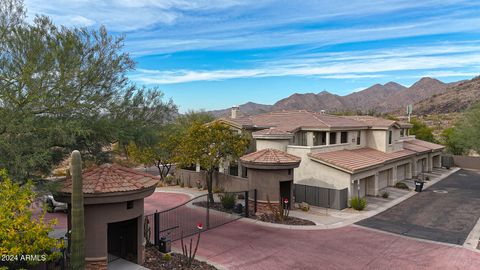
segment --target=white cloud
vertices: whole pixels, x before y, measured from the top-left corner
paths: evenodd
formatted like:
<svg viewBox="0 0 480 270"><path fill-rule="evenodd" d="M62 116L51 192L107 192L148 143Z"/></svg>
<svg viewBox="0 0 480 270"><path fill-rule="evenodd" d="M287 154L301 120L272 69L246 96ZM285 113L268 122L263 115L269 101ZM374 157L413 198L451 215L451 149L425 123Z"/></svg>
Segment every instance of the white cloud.
<svg viewBox="0 0 480 270"><path fill-rule="evenodd" d="M267 61L260 63L255 67L248 69L243 68L239 69L199 70L157 70L139 69L133 74L132 79L138 82L149 84L171 84L198 81L210 81L240 78L272 77L283 76L311 76L332 79L354 79L386 77L385 73L403 71L417 71L425 76L436 77L474 76L480 72L480 68L476 65L480 62L480 47L465 44L460 48L448 48L448 46L432 47L431 51L440 53L429 54L430 51L420 47L418 48L411 47L397 50L404 52L397 54L389 50L355 52L349 53L344 52L338 59L328 53L326 58L319 54L311 55L312 58L301 57L297 58L284 59L280 61ZM447 51L452 52L451 54L443 54ZM465 71L457 71L460 67Z"/></svg>

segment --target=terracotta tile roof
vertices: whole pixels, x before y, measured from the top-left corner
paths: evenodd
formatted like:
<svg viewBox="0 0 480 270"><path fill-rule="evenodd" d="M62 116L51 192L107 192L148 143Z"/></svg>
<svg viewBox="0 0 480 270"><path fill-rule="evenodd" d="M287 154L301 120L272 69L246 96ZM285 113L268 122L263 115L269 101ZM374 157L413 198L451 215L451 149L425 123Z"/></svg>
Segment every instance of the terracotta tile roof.
<svg viewBox="0 0 480 270"><path fill-rule="evenodd" d="M301 158L276 149L268 148L261 150L242 156L240 159L243 163L258 164L276 165L277 164L295 164L300 162Z"/></svg>
<svg viewBox="0 0 480 270"><path fill-rule="evenodd" d="M279 138L286 138L288 139L293 137L293 135L291 132L285 131L275 128L268 128L266 129L265 129L253 132L252 135L255 138L259 138L266 137L270 138L270 137L274 138L278 137Z"/></svg>
<svg viewBox="0 0 480 270"><path fill-rule="evenodd" d="M432 150L441 150L445 148L444 146L437 144L417 139L413 139L415 140L404 141L404 147L405 149L409 149L416 152L428 152Z"/></svg>
<svg viewBox="0 0 480 270"><path fill-rule="evenodd" d="M368 127L365 123L352 119L314 112L302 110L296 111L280 111L261 114L251 116L232 119L227 117L226 120L236 123L245 127L250 126L264 128L274 127L280 130L291 132L299 128L316 128L320 129L341 128L357 128Z"/></svg>
<svg viewBox="0 0 480 270"><path fill-rule="evenodd" d="M87 194L94 194L118 192L123 192L139 190L154 186L158 183L159 179L152 175L140 172L114 164L104 164L96 168L83 172L82 176L83 178L83 192ZM64 185L61 189L62 192L71 193L72 191L72 180L70 176L65 181Z"/></svg>
<svg viewBox="0 0 480 270"><path fill-rule="evenodd" d="M396 122L397 121L387 119L370 116L342 116L349 119L352 119L364 122L365 123L370 126L377 127L383 127L387 128L395 124Z"/></svg>
<svg viewBox="0 0 480 270"><path fill-rule="evenodd" d="M386 153L370 148L360 148L362 149L348 150L343 150L320 153L311 153L307 155L317 161L321 161L325 163L345 170L351 173L354 173L360 170L384 164L394 160L404 158L415 154L415 152L408 150L402 150L390 153Z"/></svg>

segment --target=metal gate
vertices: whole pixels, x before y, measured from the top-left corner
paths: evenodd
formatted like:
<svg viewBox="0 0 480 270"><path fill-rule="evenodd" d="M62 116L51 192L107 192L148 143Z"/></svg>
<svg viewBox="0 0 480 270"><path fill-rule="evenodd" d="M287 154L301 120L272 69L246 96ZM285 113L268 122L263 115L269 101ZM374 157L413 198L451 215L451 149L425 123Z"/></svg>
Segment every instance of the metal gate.
<svg viewBox="0 0 480 270"><path fill-rule="evenodd" d="M190 236L199 233L198 225L201 224L204 231L223 225L243 217L247 217L256 211L256 190L253 190L250 194L249 191L217 193L213 194L213 202L209 200L208 194L201 195L173 208L145 216L144 225L145 238L151 243L157 245L160 237L167 237L173 241L178 240L182 237Z"/></svg>
<svg viewBox="0 0 480 270"><path fill-rule="evenodd" d="M340 210L348 207L348 189L346 188L341 190L324 188L313 186L295 184L294 186L295 202L300 203L305 202L311 205L327 208L339 209Z"/></svg>

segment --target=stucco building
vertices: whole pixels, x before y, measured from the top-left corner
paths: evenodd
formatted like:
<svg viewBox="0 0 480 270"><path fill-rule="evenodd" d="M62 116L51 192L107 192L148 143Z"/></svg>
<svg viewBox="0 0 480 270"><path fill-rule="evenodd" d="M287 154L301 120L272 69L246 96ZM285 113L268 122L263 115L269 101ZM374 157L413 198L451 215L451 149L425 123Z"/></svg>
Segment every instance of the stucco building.
<svg viewBox="0 0 480 270"><path fill-rule="evenodd" d="M230 117L215 120L226 124L239 131L251 133L253 140L253 152L262 151L266 149L274 149L298 158L300 162L297 168L293 170L293 182L298 184L338 190L348 189L348 197L356 196L379 195L379 191L388 186L392 186L405 179L415 178L423 172L430 172L441 165L441 153L444 147L440 145L420 140L408 134L412 125L408 123L369 116L336 116L317 112L301 111L281 111L249 116L240 116L238 108L234 108ZM242 165L242 158L240 163L227 162L219 171L227 173L233 172L230 168L234 167L233 174L246 177L245 170Z"/></svg>

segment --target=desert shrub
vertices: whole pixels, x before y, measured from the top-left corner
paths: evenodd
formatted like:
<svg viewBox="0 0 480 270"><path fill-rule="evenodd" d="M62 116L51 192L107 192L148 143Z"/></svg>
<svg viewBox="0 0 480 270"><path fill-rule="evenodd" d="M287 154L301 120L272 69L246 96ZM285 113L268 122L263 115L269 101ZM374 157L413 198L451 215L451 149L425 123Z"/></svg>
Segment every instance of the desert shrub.
<svg viewBox="0 0 480 270"><path fill-rule="evenodd" d="M389 192L387 191L383 191L381 194L382 197L384 198L388 198L389 196Z"/></svg>
<svg viewBox="0 0 480 270"><path fill-rule="evenodd" d="M395 184L395 187L401 189L409 190L409 188L406 184L402 182L399 182Z"/></svg>
<svg viewBox="0 0 480 270"><path fill-rule="evenodd" d="M225 191L223 187L217 186L216 185L213 189L213 193L223 193Z"/></svg>
<svg viewBox="0 0 480 270"><path fill-rule="evenodd" d="M172 260L172 255L169 253L165 253L167 254L164 254L162 258L164 261L168 261Z"/></svg>
<svg viewBox="0 0 480 270"><path fill-rule="evenodd" d="M304 202L303 202L301 203L300 203L299 207L302 211L307 212L310 210L310 207L308 203Z"/></svg>
<svg viewBox="0 0 480 270"><path fill-rule="evenodd" d="M362 198L354 197L351 200L351 206L352 208L360 211L364 209L366 207L367 201L366 203L366 198Z"/></svg>
<svg viewBox="0 0 480 270"><path fill-rule="evenodd" d="M231 209L234 207L235 203L235 194L233 193L226 193L224 194L219 196L221 201L222 206L226 209Z"/></svg>
<svg viewBox="0 0 480 270"><path fill-rule="evenodd" d="M202 185L200 181L198 179L196 182L196 186L198 190L202 190Z"/></svg>
<svg viewBox="0 0 480 270"><path fill-rule="evenodd" d="M172 175L168 175L164 177L164 180L166 184L171 185L175 183L175 179Z"/></svg>

